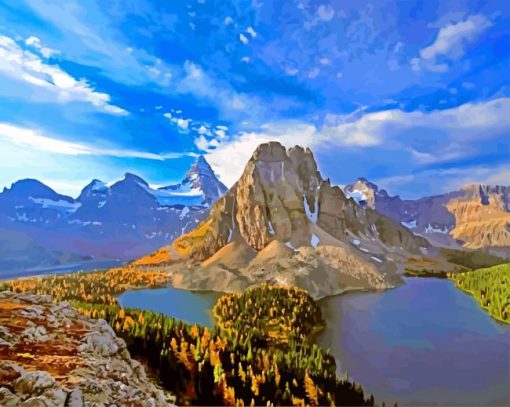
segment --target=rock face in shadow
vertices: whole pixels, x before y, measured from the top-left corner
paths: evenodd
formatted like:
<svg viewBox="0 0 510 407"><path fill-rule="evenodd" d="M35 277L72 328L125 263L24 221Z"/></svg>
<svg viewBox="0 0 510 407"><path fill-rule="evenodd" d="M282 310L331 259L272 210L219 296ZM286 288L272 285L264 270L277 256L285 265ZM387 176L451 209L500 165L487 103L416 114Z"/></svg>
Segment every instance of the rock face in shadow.
<svg viewBox="0 0 510 407"><path fill-rule="evenodd" d="M138 361L131 359L124 341L117 337L109 325L103 320L92 320L80 315L66 303L54 304L49 296L41 296L0 291L0 406L101 406L108 405L129 406L171 406L174 399L148 380L144 368Z"/></svg>
<svg viewBox="0 0 510 407"><path fill-rule="evenodd" d="M345 196L341 188L333 186L321 176L311 150L298 147L287 149L277 142L270 142L259 146L247 164L239 180L212 208L208 218L195 229L177 239L166 249L174 264L164 266L174 275L173 284L182 288L225 290L239 290L261 282L272 282L297 285L308 290L315 298L338 293L351 288L383 288L393 285L398 279L396 274L409 254L420 255L429 246L426 240L416 236L406 228L370 208L361 207Z"/></svg>
<svg viewBox="0 0 510 407"><path fill-rule="evenodd" d="M372 208L402 224L414 232L426 238L434 245L457 248L478 249L510 249L510 187L481 184L474 184L468 185L458 190L435 196L421 198L413 200L404 200L397 196L391 196L382 188L362 178L354 183L345 187L346 194L351 197L362 207Z"/></svg>

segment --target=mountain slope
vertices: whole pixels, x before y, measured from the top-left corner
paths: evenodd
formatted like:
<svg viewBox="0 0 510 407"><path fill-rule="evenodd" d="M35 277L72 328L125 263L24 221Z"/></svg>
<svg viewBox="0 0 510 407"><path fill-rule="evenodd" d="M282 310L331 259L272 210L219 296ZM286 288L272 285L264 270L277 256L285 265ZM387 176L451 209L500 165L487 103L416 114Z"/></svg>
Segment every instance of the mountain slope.
<svg viewBox="0 0 510 407"><path fill-rule="evenodd" d="M396 272L410 254L418 255L427 250L428 243L405 228L371 209L357 206L354 201L347 199L340 188L331 186L330 181L322 179L311 151L296 147L287 150L279 143L272 142L258 146L239 180L212 208L208 218L194 230L175 240L165 256L167 267L173 274L173 285L190 288L225 290L239 289L261 282L273 282L304 287L316 298L341 292L352 287L386 288L397 280Z"/></svg>
<svg viewBox="0 0 510 407"><path fill-rule="evenodd" d="M374 184L369 182L365 179L360 179L353 184L345 187L346 194L356 200L360 206L374 208L404 225L414 232L423 236L435 245L451 247L462 247L470 249L491 248L510 248L510 187L475 184L466 186L457 191L453 191L445 194L412 200L403 200L397 196L390 197L385 190L381 190Z"/></svg>
<svg viewBox="0 0 510 407"><path fill-rule="evenodd" d="M136 175L128 173L120 180L109 186L96 179L83 188L77 199L59 194L37 180L20 180L0 193L0 228L6 231L0 241L0 256L10 260L0 262L0 271L22 270L31 267L59 266L71 262L82 263L84 255L90 262L115 259L131 260L154 250L193 228L198 222L206 217L211 205L226 188L219 182L203 157L199 157L180 184L158 189L151 188L147 182ZM24 239L30 241L30 259L25 259L13 250ZM65 253L74 253L66 257Z"/></svg>

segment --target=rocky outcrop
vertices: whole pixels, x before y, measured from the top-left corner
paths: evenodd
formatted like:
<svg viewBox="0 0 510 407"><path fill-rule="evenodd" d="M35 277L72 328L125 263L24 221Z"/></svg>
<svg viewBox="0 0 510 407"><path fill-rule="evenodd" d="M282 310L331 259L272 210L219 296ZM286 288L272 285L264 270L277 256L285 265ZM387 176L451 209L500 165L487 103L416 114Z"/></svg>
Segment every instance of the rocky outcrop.
<svg viewBox="0 0 510 407"><path fill-rule="evenodd" d="M421 198L414 200L403 200L397 196L390 197L385 190L379 189L376 185L364 179L360 179L353 184L345 187L346 194L354 200L361 207L367 207L374 208L379 212L397 221L414 232L426 238L434 245L450 247L462 247L470 249L493 248L510 248L510 187L479 184L468 185L458 190L435 196Z"/></svg>
<svg viewBox="0 0 510 407"><path fill-rule="evenodd" d="M173 284L182 288L226 290L241 289L262 282L274 282L297 285L306 289L316 298L341 292L348 288L384 288L395 283L395 274L409 254L420 255L429 244L402 226L372 209L358 206L353 200L347 198L342 190L322 178L311 151L300 147L286 148L274 141L259 146L247 164L238 182L212 207L209 217L194 230L178 238L168 250L168 257L175 261L166 267L173 276Z"/></svg>
<svg viewBox="0 0 510 407"><path fill-rule="evenodd" d="M462 242L463 246L467 248L474 249L486 247L510 247L510 187L482 185L475 184L461 188L462 195L455 199L450 200L446 206L448 210L455 218L455 227L451 230L450 235L455 239Z"/></svg>
<svg viewBox="0 0 510 407"><path fill-rule="evenodd" d="M174 399L148 380L144 368L138 361L131 359L124 341L117 337L109 325L103 320L92 320L80 315L66 303L54 304L49 296L39 296L28 294L17 294L5 291L0 293L0 406L7 406L126 406L162 406L171 405Z"/></svg>

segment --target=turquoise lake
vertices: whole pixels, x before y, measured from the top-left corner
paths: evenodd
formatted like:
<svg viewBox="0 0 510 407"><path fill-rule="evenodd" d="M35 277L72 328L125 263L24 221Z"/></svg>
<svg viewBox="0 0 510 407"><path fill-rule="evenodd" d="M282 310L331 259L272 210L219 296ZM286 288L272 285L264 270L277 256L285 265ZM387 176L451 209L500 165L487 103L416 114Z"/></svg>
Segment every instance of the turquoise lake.
<svg viewBox="0 0 510 407"><path fill-rule="evenodd" d="M195 292L177 289L169 287L164 288L127 291L117 298L121 306L155 311L192 323L196 323L212 327L213 321L211 310L220 294L215 292Z"/></svg>

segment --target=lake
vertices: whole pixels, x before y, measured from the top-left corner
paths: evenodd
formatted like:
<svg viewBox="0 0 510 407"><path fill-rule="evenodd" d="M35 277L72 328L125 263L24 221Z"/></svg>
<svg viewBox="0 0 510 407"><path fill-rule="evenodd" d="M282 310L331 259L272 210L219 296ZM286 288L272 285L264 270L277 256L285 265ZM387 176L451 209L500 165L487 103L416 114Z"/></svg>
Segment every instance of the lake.
<svg viewBox="0 0 510 407"><path fill-rule="evenodd" d="M136 308L155 311L191 323L196 323L212 327L213 321L211 310L217 300L221 294L216 292L195 292L177 289L172 287L164 287L166 288L137 290L127 291L117 298L121 306L127 308Z"/></svg>
<svg viewBox="0 0 510 407"><path fill-rule="evenodd" d="M317 339L320 345L331 350L339 364L339 376L346 372L380 403L385 400L388 407L396 401L401 405L510 405L510 327L501 325L480 309L476 301L456 288L453 282L444 279L408 278L406 284L394 289L381 292L352 292L319 301L328 326ZM212 292L194 292L167 287L168 288L128 291L118 298L122 306L149 309L193 323L199 323L210 327L213 323L210 311L220 294Z"/></svg>
<svg viewBox="0 0 510 407"><path fill-rule="evenodd" d="M480 309L476 301L456 288L453 282L441 279L423 278L408 278L405 285L389 291L373 293L350 293L325 299L320 302L328 326L318 339L319 344L330 349L337 361L341 361L338 373L348 372L350 378L359 383L380 402L384 400L387 406L398 400L399 405L447 405L510 405L510 327L501 325Z"/></svg>

